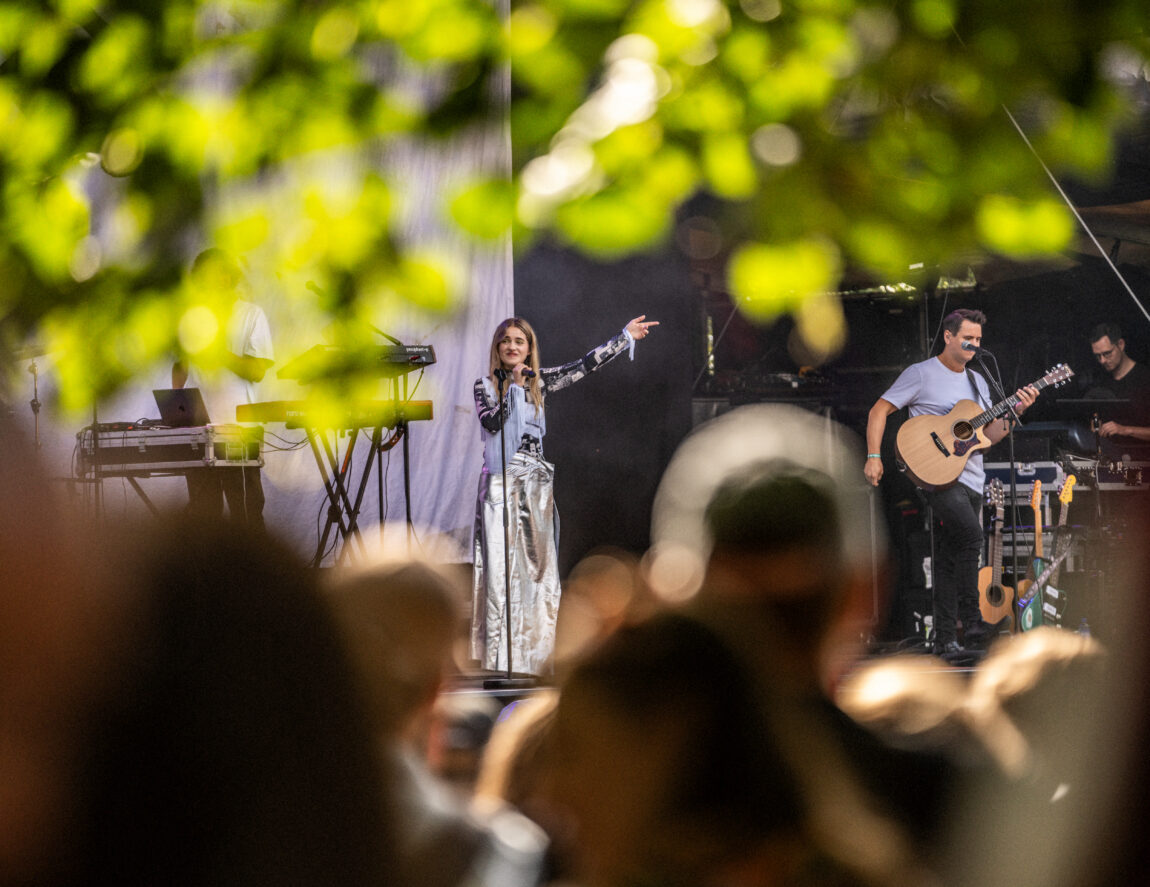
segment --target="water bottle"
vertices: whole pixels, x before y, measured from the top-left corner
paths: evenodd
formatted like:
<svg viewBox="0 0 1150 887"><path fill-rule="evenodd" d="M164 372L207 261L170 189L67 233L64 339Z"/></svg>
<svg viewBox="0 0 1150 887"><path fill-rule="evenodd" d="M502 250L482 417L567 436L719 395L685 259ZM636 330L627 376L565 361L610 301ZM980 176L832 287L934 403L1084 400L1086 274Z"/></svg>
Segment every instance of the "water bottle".
<svg viewBox="0 0 1150 887"><path fill-rule="evenodd" d="M1085 615L1081 620L1077 633L1082 636L1087 637L1091 637L1091 631Z"/></svg>

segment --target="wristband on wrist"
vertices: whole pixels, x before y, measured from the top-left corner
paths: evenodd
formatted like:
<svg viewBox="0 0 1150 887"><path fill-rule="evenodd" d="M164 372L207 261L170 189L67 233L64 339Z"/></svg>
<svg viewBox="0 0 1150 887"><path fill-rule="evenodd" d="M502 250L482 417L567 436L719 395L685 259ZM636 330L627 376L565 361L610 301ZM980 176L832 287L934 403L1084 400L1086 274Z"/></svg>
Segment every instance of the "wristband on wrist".
<svg viewBox="0 0 1150 887"><path fill-rule="evenodd" d="M879 453L868 453L866 458L870 459L881 458L881 454Z"/></svg>

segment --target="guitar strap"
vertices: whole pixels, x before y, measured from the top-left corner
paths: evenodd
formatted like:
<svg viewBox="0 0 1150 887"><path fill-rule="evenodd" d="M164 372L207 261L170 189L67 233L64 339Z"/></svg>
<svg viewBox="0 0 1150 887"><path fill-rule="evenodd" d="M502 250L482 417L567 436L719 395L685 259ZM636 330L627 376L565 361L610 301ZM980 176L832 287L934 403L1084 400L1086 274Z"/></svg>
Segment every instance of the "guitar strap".
<svg viewBox="0 0 1150 887"><path fill-rule="evenodd" d="M977 385L973 372L968 365L965 369L966 374L974 395L975 402L980 403L989 408L991 404L985 402Z"/></svg>

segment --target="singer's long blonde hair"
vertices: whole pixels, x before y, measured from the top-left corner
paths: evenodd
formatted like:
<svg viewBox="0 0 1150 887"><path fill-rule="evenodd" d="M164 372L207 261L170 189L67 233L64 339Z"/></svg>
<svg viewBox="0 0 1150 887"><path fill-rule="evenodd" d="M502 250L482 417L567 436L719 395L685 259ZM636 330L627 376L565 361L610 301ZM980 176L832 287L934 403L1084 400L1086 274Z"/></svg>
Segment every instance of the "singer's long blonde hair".
<svg viewBox="0 0 1150 887"><path fill-rule="evenodd" d="M510 328L514 327L522 330L527 340L528 350L526 365L535 372L535 376L527 381L527 395L538 410L543 404L543 391L540 379L540 359L536 335L530 324L524 319L517 317L511 317L506 319L497 326L491 343L489 359L489 377L498 389L494 374L496 369L502 368L502 362L499 352L499 346Z"/></svg>

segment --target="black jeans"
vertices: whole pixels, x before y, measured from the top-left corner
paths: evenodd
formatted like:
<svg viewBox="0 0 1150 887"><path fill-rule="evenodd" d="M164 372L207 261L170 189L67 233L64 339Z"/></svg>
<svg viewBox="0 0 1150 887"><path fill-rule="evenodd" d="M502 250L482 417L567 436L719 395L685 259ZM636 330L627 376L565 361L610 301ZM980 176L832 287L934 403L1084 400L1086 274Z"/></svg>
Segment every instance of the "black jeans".
<svg viewBox="0 0 1150 887"><path fill-rule="evenodd" d="M257 466L244 467L216 467L189 471L186 476L189 495L189 512L195 515L215 519L222 518L225 498L231 520L261 533L265 530L263 514L265 498L262 486L261 469Z"/></svg>
<svg viewBox="0 0 1150 887"><path fill-rule="evenodd" d="M978 580L979 562L983 541L982 516L982 496L960 483L945 490L927 493L927 499L932 508L937 531L933 570L933 632L936 645L944 645L957 639L957 621L962 620L965 643L979 642L991 629L981 618L978 597Z"/></svg>

